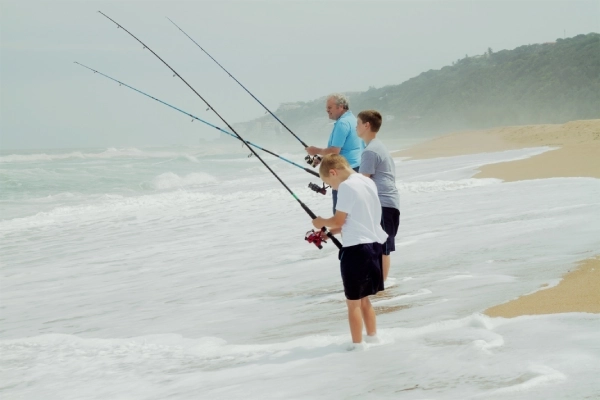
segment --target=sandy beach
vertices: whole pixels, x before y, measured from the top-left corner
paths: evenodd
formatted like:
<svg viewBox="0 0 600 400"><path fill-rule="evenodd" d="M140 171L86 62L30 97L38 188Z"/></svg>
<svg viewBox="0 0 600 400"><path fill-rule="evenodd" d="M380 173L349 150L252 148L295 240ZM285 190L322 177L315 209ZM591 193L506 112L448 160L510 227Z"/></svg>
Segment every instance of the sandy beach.
<svg viewBox="0 0 600 400"><path fill-rule="evenodd" d="M504 127L478 131L457 132L434 139L405 150L394 153L394 157L408 157L412 159L421 159L500 151L536 147L551 147L556 149L527 159L483 166L474 178L497 178L506 181L512 181L558 177L591 177L600 178L600 119L576 121L554 125L537 125Z"/></svg>
<svg viewBox="0 0 600 400"><path fill-rule="evenodd" d="M557 286L541 290L497 306L487 309L484 313L492 317L515 317L520 315L549 314L565 312L585 312L600 313L600 256L580 262L573 270L565 275Z"/></svg>
<svg viewBox="0 0 600 400"><path fill-rule="evenodd" d="M537 147L551 147L553 150L525 159L482 166L474 178L497 178L507 182L514 181L560 177L585 177L600 178L600 119L568 122L564 124L555 124L503 127L478 131L455 132L392 154L396 157L407 157L411 159L424 159ZM600 313L600 256L594 256L575 265L565 267L569 272L564 275L558 285L525 295L485 310L485 314L495 317L504 317L509 318L523 315L579 312Z"/></svg>

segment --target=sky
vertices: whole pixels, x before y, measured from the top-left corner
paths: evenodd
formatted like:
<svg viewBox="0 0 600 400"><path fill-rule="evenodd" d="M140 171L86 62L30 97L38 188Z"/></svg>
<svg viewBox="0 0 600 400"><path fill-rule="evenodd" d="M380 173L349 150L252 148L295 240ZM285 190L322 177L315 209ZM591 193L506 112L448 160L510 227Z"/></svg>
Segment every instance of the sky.
<svg viewBox="0 0 600 400"><path fill-rule="evenodd" d="M95 148L188 145L197 145L217 136L217 130L191 123L191 119L75 64L80 62L221 127L227 128L212 112L207 112L205 104L146 49L97 11L102 11L147 44L182 76L231 124L263 116L265 110L164 17L171 18L267 106L274 111L283 102L308 101L336 92L360 91L400 83L431 69L438 69L468 55L483 54L489 47L496 51L600 31L600 0L540 1L300 1L56 1L0 0L0 149L3 153L12 149Z"/></svg>

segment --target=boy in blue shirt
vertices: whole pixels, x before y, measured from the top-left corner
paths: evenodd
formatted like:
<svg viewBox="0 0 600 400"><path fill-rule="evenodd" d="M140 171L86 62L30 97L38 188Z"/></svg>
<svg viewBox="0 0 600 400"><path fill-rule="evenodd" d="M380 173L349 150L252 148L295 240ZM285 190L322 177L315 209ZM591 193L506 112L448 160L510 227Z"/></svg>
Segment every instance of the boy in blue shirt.
<svg viewBox="0 0 600 400"><path fill-rule="evenodd" d="M382 244L387 240L387 235L380 225L381 207L374 182L353 170L345 158L337 154L325 155L321 163L319 172L322 180L338 191L337 209L333 217L327 219L318 217L312 221L315 228L328 227L333 234L342 233L343 246L339 253L340 267L348 313L348 317L353 344L362 343L362 332L363 320L367 334L366 342L376 342L376 315L368 297L384 289L382 269Z"/></svg>

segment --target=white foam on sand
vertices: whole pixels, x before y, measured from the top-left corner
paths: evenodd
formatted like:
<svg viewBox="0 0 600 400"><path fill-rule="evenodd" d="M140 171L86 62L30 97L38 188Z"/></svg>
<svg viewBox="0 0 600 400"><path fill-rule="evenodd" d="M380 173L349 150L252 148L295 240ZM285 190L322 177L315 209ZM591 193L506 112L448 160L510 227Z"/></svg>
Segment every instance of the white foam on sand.
<svg viewBox="0 0 600 400"><path fill-rule="evenodd" d="M429 193L438 192L460 190L496 184L500 183L501 180L489 178L491 179L464 179L456 181L444 181L440 180L420 182L405 182L397 181L396 185L401 194L407 192L417 193L420 192L425 192Z"/></svg>
<svg viewBox="0 0 600 400"><path fill-rule="evenodd" d="M149 335L140 337L99 339L57 334L10 340L0 340L2 364L11 366L3 372L3 383L17 393L28 395L36 393L30 382L36 382L45 386L60 379L61 383L45 395L50 399L65 398L79 391L78 397L97 398L127 390L129 396L163 396L174 391L182 396L201 389L205 397L245 398L249 390L262 397L292 397L301 393L308 393L316 398L345 397L368 391L388 398L413 386L415 392L409 399L435 394L435 398L451 399L457 396L484 398L561 398L565 395L589 393L591 380L597 372L586 367L600 355L598 351L589 351L599 334L595 328L598 319L582 324L577 314L543 318L525 317L496 324L494 319L475 314L464 318L441 321L422 326L380 329L377 343L363 343L358 351L348 352L348 334L310 335L296 339L265 344L235 344L216 337L187 338L174 334ZM530 349L506 343L506 337L519 330L535 333L538 346ZM352 380L345 385L330 385L349 374L367 375L364 380ZM565 347L549 352L539 352L553 346L555 333L560 333ZM325 381L305 381L309 376L327 376ZM22 371L29 371L30 383L22 381ZM546 331L539 326L542 321L554 331ZM571 323L578 323L579 332L572 332ZM588 379L586 388L577 387ZM231 384L232 373L237 379ZM528 335L521 333L520 341Z"/></svg>

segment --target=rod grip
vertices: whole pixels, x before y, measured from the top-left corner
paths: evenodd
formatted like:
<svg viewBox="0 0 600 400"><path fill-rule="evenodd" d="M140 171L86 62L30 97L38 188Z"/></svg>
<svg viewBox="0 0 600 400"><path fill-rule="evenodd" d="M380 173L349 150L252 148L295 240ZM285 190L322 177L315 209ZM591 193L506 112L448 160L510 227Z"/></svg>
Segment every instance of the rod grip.
<svg viewBox="0 0 600 400"><path fill-rule="evenodd" d="M307 168L304 168L305 171L319 178L320 178L319 172L318 174L316 171L311 170Z"/></svg>
<svg viewBox="0 0 600 400"><path fill-rule="evenodd" d="M342 249L342 245L336 237L329 231L324 227L321 230L324 232L326 232L327 237L331 239L331 240L340 250Z"/></svg>

